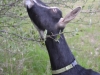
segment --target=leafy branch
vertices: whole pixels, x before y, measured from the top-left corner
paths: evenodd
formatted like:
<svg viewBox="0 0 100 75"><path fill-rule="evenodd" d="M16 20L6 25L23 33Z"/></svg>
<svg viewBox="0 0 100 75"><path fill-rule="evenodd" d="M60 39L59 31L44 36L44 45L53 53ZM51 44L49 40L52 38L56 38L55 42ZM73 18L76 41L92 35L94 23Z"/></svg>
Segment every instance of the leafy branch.
<svg viewBox="0 0 100 75"><path fill-rule="evenodd" d="M43 39L42 41L40 37L39 39L40 40L38 40L31 38L24 37L20 35L14 33L10 33L10 32L4 30L0 30L1 33L5 33L10 34L19 38L22 39L29 41L30 41L43 42ZM47 35L45 39L45 41L47 37L48 39L48 37L56 41L58 41L60 37L61 34L70 33L72 33L76 31L72 31L70 32L61 32L58 34ZM51 37L56 36L58 37L55 39ZM1 37L4 37L2 36L4 35L0 34Z"/></svg>
<svg viewBox="0 0 100 75"><path fill-rule="evenodd" d="M36 40L32 38L23 37L20 35L14 33L10 33L4 30L1 30L0 32L3 33L5 33L10 34L19 38L22 39L30 41L42 42L40 40ZM2 34L1 36L3 36Z"/></svg>

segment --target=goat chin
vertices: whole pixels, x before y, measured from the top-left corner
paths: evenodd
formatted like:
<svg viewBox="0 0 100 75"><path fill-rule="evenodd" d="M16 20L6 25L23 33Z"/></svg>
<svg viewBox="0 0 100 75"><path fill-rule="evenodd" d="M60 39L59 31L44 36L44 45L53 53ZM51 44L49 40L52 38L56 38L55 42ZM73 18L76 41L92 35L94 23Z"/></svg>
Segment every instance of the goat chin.
<svg viewBox="0 0 100 75"><path fill-rule="evenodd" d="M31 0L24 0L23 2L25 7L27 8L28 6L29 10L34 4L35 3Z"/></svg>
<svg viewBox="0 0 100 75"><path fill-rule="evenodd" d="M37 30L38 31L41 38L43 41L45 39L44 34L44 30L39 29L32 20L31 20L34 26Z"/></svg>

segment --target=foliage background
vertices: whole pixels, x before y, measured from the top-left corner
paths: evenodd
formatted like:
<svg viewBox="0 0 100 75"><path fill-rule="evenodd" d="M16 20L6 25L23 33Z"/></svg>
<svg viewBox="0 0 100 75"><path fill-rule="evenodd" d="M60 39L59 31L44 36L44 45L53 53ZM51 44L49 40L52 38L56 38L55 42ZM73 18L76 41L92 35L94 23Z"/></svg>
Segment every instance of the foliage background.
<svg viewBox="0 0 100 75"><path fill-rule="evenodd" d="M48 54L46 50L45 46L43 42L40 42L40 38L38 33L36 29L35 29L28 16L26 10L23 5L23 1L21 0L0 0L0 75L51 75L49 59ZM41 0L43 1L50 6L56 6L60 8L63 12L63 16L73 9L78 6L80 6L83 8L79 16L78 14L78 17L67 25L65 30L63 31L65 32L69 32L65 34L66 39L69 45L79 64L86 68L90 68L96 71L100 72L100 29L100 0Z"/></svg>

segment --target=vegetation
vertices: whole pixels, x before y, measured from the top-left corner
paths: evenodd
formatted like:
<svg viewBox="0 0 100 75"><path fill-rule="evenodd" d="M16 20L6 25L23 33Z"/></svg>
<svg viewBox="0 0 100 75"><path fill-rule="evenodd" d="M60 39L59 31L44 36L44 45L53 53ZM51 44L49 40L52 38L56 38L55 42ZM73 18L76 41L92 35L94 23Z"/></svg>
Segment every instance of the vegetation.
<svg viewBox="0 0 100 75"><path fill-rule="evenodd" d="M49 58L48 55L47 51L45 47L44 42L41 42L40 39L39 35L37 31L34 27L27 14L26 10L23 5L23 1L21 0L1 0L0 3L0 46L0 75L51 75ZM86 68L90 68L96 71L100 72L100 31L99 33L100 27L100 23L99 19L100 13L100 1L98 0L55 0L42 0L45 2L50 5L60 7L61 10L63 11L64 15L74 8L78 6L82 6L82 10L80 14L78 17L67 25L65 30L63 31L65 32L69 32L64 34L69 45L75 57L79 64Z"/></svg>

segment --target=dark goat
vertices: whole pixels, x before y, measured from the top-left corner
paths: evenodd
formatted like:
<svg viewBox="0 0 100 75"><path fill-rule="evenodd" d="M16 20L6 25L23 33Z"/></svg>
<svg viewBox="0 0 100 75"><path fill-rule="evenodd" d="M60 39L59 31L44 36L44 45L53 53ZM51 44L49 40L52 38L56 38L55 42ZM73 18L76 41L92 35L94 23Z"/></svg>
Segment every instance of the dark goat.
<svg viewBox="0 0 100 75"><path fill-rule="evenodd" d="M64 30L66 24L76 17L79 12L80 12L81 8L82 7L78 7L70 12L65 18L62 18L62 12L56 7L49 7L39 0L25 0L24 3L24 4L27 9L27 11L31 20L36 26L36 27L38 30L42 38L44 38L43 35L43 31L46 30L47 30L47 35L51 36L49 37L47 37L45 42L50 58L51 65L53 74L53 75L57 74L55 75L100 75L99 73L95 72L90 69L85 69L78 64L77 64L73 55L66 42L63 34L60 34L60 38L56 42L55 40L57 37L56 33L57 34L58 34L63 31L63 28Z"/></svg>

